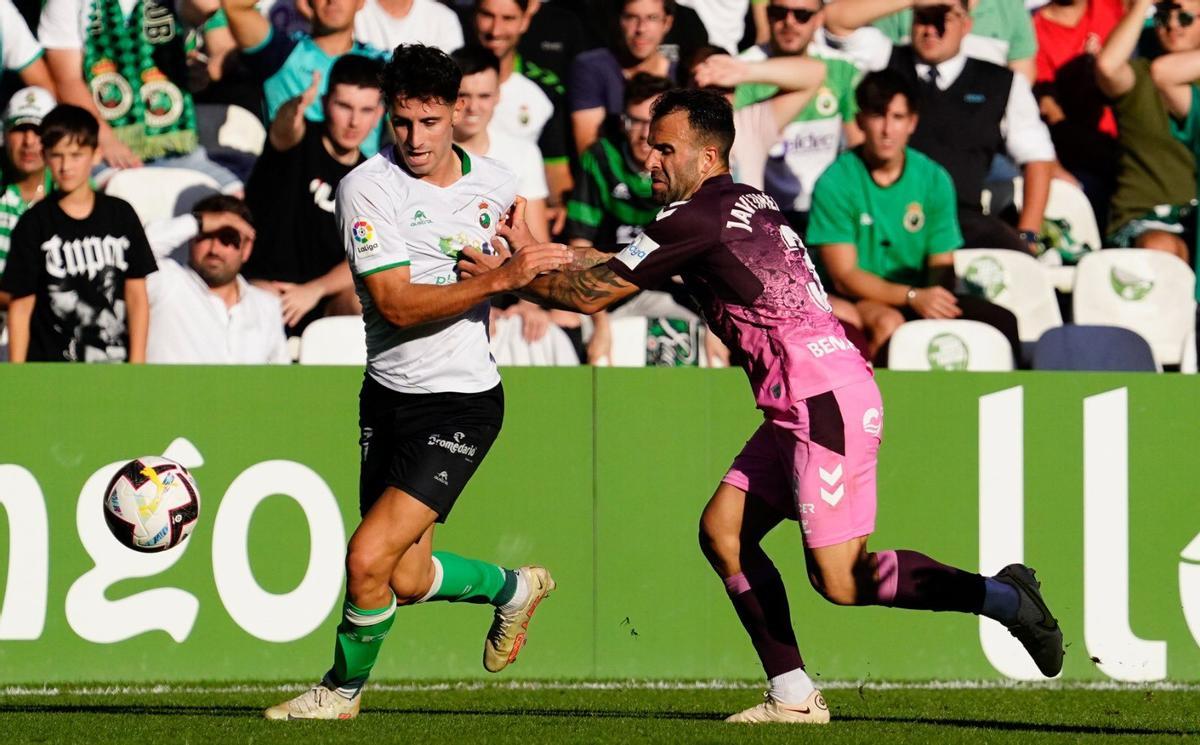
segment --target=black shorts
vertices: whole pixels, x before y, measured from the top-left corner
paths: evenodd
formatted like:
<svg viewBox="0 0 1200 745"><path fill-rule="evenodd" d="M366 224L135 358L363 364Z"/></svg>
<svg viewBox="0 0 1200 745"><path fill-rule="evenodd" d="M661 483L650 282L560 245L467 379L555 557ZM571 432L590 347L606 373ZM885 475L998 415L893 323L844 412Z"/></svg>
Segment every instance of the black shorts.
<svg viewBox="0 0 1200 745"><path fill-rule="evenodd" d="M481 393L445 393L411 394L392 391L366 374L360 396L361 461L360 480L360 511L364 516L388 486L403 490L438 513L437 522L444 522L458 497L486 455L499 433L503 419L504 399L502 385Z"/></svg>

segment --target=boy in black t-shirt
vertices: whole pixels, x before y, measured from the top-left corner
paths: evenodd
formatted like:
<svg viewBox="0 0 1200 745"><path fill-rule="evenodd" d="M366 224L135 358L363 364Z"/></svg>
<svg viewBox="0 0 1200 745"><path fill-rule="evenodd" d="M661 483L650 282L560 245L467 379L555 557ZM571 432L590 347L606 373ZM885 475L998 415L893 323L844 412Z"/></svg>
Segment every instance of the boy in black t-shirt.
<svg viewBox="0 0 1200 745"><path fill-rule="evenodd" d="M90 183L91 170L99 163L98 122L88 111L76 106L60 105L45 117L39 129L45 159L56 185L56 192L24 213L13 231L10 252L0 290L12 294L9 313L10 361L144 362L149 317L145 278L157 268L137 214L127 202L94 191Z"/></svg>

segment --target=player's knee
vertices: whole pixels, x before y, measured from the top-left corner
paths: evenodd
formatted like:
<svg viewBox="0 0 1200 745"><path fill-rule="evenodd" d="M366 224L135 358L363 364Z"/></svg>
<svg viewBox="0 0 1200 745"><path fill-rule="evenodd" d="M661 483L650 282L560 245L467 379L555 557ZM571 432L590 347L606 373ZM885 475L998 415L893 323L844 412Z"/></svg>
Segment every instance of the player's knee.
<svg viewBox="0 0 1200 745"><path fill-rule="evenodd" d="M357 545L352 542L347 552L346 567L348 582L351 588L376 586L386 584L391 570L387 557L381 552L373 550L368 546Z"/></svg>
<svg viewBox="0 0 1200 745"><path fill-rule="evenodd" d="M409 605L419 602L429 591L431 583L428 577L408 576L397 577L393 576L391 582L391 588L396 598L397 605Z"/></svg>
<svg viewBox="0 0 1200 745"><path fill-rule="evenodd" d="M740 550L740 539L737 533L725 530L706 516L702 516L699 527L699 544L702 551L711 564L718 569L728 566L736 566Z"/></svg>
<svg viewBox="0 0 1200 745"><path fill-rule="evenodd" d="M824 598L831 603L842 606L852 606L858 604L857 586L853 574L848 571L818 571L809 572L810 582L816 591Z"/></svg>

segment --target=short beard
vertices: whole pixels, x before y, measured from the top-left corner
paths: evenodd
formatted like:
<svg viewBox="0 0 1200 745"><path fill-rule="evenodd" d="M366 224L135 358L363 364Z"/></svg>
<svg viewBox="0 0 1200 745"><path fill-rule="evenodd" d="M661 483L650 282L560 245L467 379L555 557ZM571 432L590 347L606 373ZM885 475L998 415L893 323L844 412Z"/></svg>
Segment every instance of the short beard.
<svg viewBox="0 0 1200 745"><path fill-rule="evenodd" d="M210 289L217 289L226 286L236 280L238 270L223 269L216 271L207 270L202 264L198 266L194 265L191 267L201 278Z"/></svg>

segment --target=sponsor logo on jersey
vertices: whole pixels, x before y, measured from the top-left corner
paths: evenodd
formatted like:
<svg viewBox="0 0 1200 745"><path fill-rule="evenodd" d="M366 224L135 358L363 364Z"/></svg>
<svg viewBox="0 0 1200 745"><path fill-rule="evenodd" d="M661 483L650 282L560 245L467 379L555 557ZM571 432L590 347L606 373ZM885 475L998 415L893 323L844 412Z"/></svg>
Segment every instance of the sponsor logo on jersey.
<svg viewBox="0 0 1200 745"><path fill-rule="evenodd" d="M881 413L877 408L871 407L864 413L862 421L862 427L865 433L872 435L878 436L881 430Z"/></svg>
<svg viewBox="0 0 1200 745"><path fill-rule="evenodd" d="M906 230L912 233L919 231L925 225L925 215L921 203L917 202L912 202L907 207L903 220L903 224Z"/></svg>
<svg viewBox="0 0 1200 745"><path fill-rule="evenodd" d="M422 210L418 209L414 213L409 227L416 227L431 224L432 220L427 217L426 213Z"/></svg>
<svg viewBox="0 0 1200 745"><path fill-rule="evenodd" d="M375 231L372 224L365 218L361 217L357 217L352 224L351 232L355 245L356 253L360 256L367 256L373 254L379 249L379 245L376 239Z"/></svg>
<svg viewBox="0 0 1200 745"><path fill-rule="evenodd" d="M806 347L815 358L820 358L828 354L843 351L857 351L857 348L849 341L843 337L835 335L829 335L807 343L805 345Z"/></svg>
<svg viewBox="0 0 1200 745"><path fill-rule="evenodd" d="M650 254L661 246L644 232L614 257L623 263L630 269L634 269Z"/></svg>
<svg viewBox="0 0 1200 745"><path fill-rule="evenodd" d="M444 236L438 239L438 248L442 253L451 258L457 260L464 249L469 248L474 248L484 253L492 253L489 249L482 241L474 240L464 233L459 233L453 236Z"/></svg>

